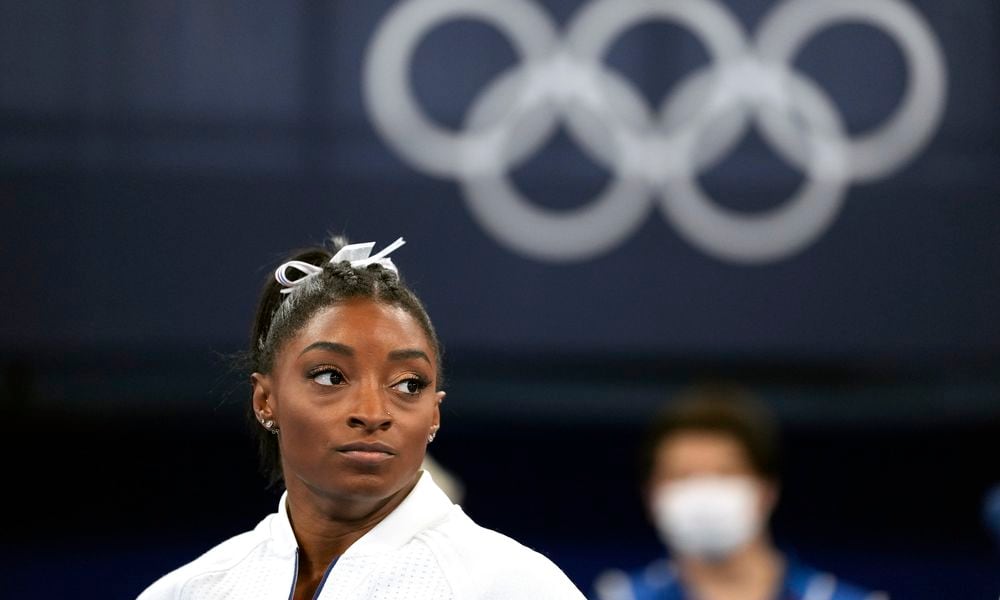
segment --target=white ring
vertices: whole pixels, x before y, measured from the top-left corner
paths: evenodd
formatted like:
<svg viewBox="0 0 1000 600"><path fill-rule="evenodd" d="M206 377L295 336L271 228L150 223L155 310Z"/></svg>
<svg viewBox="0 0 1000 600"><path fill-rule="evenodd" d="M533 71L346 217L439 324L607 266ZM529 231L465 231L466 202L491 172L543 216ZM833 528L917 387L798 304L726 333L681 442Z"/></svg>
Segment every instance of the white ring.
<svg viewBox="0 0 1000 600"><path fill-rule="evenodd" d="M366 105L378 130L390 145L415 166L430 173L442 176L460 175L464 158L470 155L479 156L494 151L498 146L496 128L456 134L427 119L414 96L409 83L410 62L419 42L428 31L445 22L464 17L476 17L492 24L509 37L524 63L529 65L546 57L555 49L556 31L549 17L535 5L525 0L506 0L502 2L483 2L475 0L413 0L397 3L377 29L368 50L363 72L363 91Z"/></svg>
<svg viewBox="0 0 1000 600"><path fill-rule="evenodd" d="M672 19L691 27L715 60L728 60L746 51L746 36L732 16L716 3L706 1L695 6L682 0L668 0L622 5L615 0L600 0L589 5L569 24L567 37L568 55L558 58L559 64L541 65L545 71L534 87L545 91L541 95L561 106L571 135L592 158L614 172L606 189L585 206L565 211L546 210L527 201L502 172L509 165L524 156L524 148L538 146L543 140L535 136L530 143L514 150L501 150L497 169L489 170L477 161L476 176L462 178L462 187L473 214L483 227L493 232L499 239L516 250L552 261L579 260L604 253L625 240L645 220L650 207L648 183L657 178L647 174L655 168L645 151L650 146L642 141L653 124L643 98L606 68L601 61L615 37L634 24L648 18ZM504 82L490 87L473 104L467 124L473 131L485 119L478 116ZM546 127L520 127L524 132L543 131Z"/></svg>
<svg viewBox="0 0 1000 600"><path fill-rule="evenodd" d="M501 161L482 161L459 179L472 214L483 227L494 234L498 240L516 251L556 262L576 260L601 254L620 244L646 219L651 208L651 190L639 179L624 172L625 162L617 159L611 166L613 178L599 195L583 206L569 210L559 211L542 208L527 200L511 183L506 173L507 169L522 154L517 150L510 151L500 149ZM474 100L467 117L467 126L474 129L494 102L490 99L510 81L505 78L501 78ZM508 132L531 131L524 123L540 120L535 116L540 111L547 115L555 100L549 95L531 94L538 104L517 113L518 122L511 123ZM576 73L557 80L571 91L586 84L586 74ZM588 102L561 109L586 120L591 106ZM575 73L573 64L561 67L563 72ZM507 140L517 140L523 136L510 135ZM603 121L596 119L595 123L599 126Z"/></svg>
<svg viewBox="0 0 1000 600"><path fill-rule="evenodd" d="M733 58L745 51L747 44L746 35L742 26L724 6L716 0L701 0L695 3L688 0L648 0L641 2L624 2L620 0L592 0L571 20L566 37L566 45L579 57L592 62L600 62L616 38L629 28L646 20L655 19L675 21L690 28L692 32L706 47L711 57L722 60Z"/></svg>
<svg viewBox="0 0 1000 600"><path fill-rule="evenodd" d="M738 93L723 95L729 100L726 104L706 103L721 116L730 110L743 110L746 104L754 105L757 114L773 112L776 118L790 119L798 115L808 127L807 180L796 194L782 205L760 214L751 215L717 206L698 185L695 172L667 179L660 200L664 212L685 239L705 252L720 259L740 263L757 263L773 261L797 252L814 240L832 223L842 205L844 188L848 180L847 143L840 118L832 103L820 90L789 70L773 66L749 65L741 68L756 68L758 85L767 89L772 79L782 81L792 99L789 106L768 104L771 99L765 94L755 94L754 87L740 87ZM686 151L690 155L699 141L697 136L689 136ZM731 76L723 74L721 81L731 80ZM746 82L746 76L735 75ZM711 131L709 125L702 132Z"/></svg>
<svg viewBox="0 0 1000 600"><path fill-rule="evenodd" d="M839 0L828 2L818 2L814 0L788 0L766 16L758 30L756 48L762 60L789 65L806 42L820 30L843 21L857 21L878 27L894 39L902 52L908 68L908 82L898 109L881 126L850 141L849 147L851 179L864 183L885 176L897 170L926 145L942 119L946 98L947 77L942 51L929 25L911 6L899 0ZM779 149L785 159L794 164L801 166L794 144L789 143L789 131L768 118L761 121L765 138Z"/></svg>
<svg viewBox="0 0 1000 600"><path fill-rule="evenodd" d="M364 98L374 124L386 141L408 162L427 173L459 180L473 216L505 245L529 256L551 261L583 260L611 250L639 227L648 214L654 190L664 213L690 243L719 259L747 263L774 261L801 250L830 226L842 205L846 184L880 178L901 167L923 147L941 122L946 98L945 64L938 42L925 20L903 0L784 0L763 19L752 47L740 22L717 0L592 0L571 20L561 41L550 18L529 0L411 0L399 3L380 24L369 47L364 72ZM908 68L907 86L898 108L882 125L853 139L847 136L835 106L819 85L791 68L794 57L817 31L847 19L871 24L887 33L900 47ZM500 74L472 102L460 132L449 131L430 120L420 108L409 85L410 61L422 36L441 23L465 17L482 20L500 30L512 43L522 62ZM718 207L699 186L696 179L736 147L752 119L780 156L806 173L806 182L786 204L761 214L751 215ZM713 63L682 78L654 113L640 92L602 60L614 41L629 28L645 20L671 20L690 30L707 49ZM587 205L567 211L548 210L531 203L510 183L508 172L540 149L561 123L586 154L613 173L607 188Z"/></svg>
<svg viewBox="0 0 1000 600"><path fill-rule="evenodd" d="M747 52L747 37L745 31L723 5L714 0L693 3L688 0L649 0L645 2L622 2L618 0L594 0L583 8L571 21L566 36L566 44L570 52L585 64L592 64L599 73L599 82L606 91L600 116L611 123L617 144L597 144L578 121L571 118L567 121L570 135L582 145L592 159L609 168L622 157L610 155L616 151L626 151L627 170L643 175L649 181L660 181L664 176L650 171L657 166L648 160L650 139L661 148L671 143L666 132L656 131L656 122L642 95L619 75L604 66L603 60L615 39L632 27L647 20L673 21L689 29L703 45L714 62L728 63Z"/></svg>

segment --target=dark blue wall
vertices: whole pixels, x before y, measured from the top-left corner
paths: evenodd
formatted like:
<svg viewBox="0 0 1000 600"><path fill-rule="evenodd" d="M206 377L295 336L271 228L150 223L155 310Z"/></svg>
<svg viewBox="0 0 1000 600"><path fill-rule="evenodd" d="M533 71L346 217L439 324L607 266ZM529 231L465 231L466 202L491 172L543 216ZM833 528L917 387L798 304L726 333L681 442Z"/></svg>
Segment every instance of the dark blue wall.
<svg viewBox="0 0 1000 600"><path fill-rule="evenodd" d="M19 597L130 597L147 581L229 534L247 528L274 504L254 472L252 447L241 425L242 380L221 358L243 347L258 287L290 249L320 241L329 230L383 245L402 235L409 241L393 258L426 303L444 342L450 386L446 426L434 449L467 482L471 515L549 552L585 588L601 567L638 565L658 551L634 492L633 445L645 421L672 392L693 381L722 379L746 383L774 408L787 432L784 499L774 522L779 540L811 561L900 598L996 598L999 558L979 517L982 495L1000 476L1000 186L1000 8L994 1L889 3L925 20L945 59L944 109L928 140L897 169L867 181L842 181L841 206L827 228L793 253L756 263L724 259L692 243L652 202L635 229L600 252L570 260L547 260L504 241L470 207L467 189L453 177L428 173L400 154L376 126L363 96L365 54L392 7L406 2L39 2L0 1L0 350L0 384L12 485L4 499L18 517L0 541L0 560ZM808 39L792 66L824 91L851 136L873 131L893 113L912 79L902 48L879 26L839 21ZM409 82L426 113L444 127L461 130L476 99L496 77L519 65L517 47L497 29L470 17L437 26L416 46ZM714 64L704 43L679 23L643 21L612 42L603 60L655 110L693 73ZM718 206L749 218L778 208L811 177L776 152L760 129L752 127L697 181ZM569 216L617 180L563 124L508 172L516 188L548 215ZM727 0L722 4L752 39L777 3ZM588 3L532 0L563 34ZM538 459L538 446L566 448L555 461Z"/></svg>

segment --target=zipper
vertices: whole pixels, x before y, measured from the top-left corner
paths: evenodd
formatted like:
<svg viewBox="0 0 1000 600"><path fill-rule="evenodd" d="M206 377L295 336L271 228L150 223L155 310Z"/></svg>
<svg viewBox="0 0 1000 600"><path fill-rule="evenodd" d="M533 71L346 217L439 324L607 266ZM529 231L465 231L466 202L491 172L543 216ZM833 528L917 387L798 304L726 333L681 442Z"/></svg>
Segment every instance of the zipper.
<svg viewBox="0 0 1000 600"><path fill-rule="evenodd" d="M288 598L288 600L294 600L294 593L297 581L298 568L299 556L299 551L296 547L295 556L293 576L291 587Z"/></svg>
<svg viewBox="0 0 1000 600"><path fill-rule="evenodd" d="M316 591L313 596L313 600L318 600L328 578L334 567L338 563L339 557L332 559L330 564L327 568L321 581Z"/></svg>
<svg viewBox="0 0 1000 600"><path fill-rule="evenodd" d="M323 577L312 598L316 600L318 599L331 572L340 558L338 557L333 559L325 571ZM299 549L296 547L293 578L288 598L288 600L294 600L294 594L297 582L299 558Z"/></svg>

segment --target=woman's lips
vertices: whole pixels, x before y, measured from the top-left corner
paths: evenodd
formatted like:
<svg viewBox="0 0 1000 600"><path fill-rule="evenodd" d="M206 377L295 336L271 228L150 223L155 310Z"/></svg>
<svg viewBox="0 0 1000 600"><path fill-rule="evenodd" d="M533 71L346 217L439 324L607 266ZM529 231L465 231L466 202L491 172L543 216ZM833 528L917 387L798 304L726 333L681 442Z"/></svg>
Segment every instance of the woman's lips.
<svg viewBox="0 0 1000 600"><path fill-rule="evenodd" d="M356 462L370 465L381 463L394 457L397 453L394 448L386 444L379 442L353 442L355 443L346 444L336 448L337 452L349 459Z"/></svg>

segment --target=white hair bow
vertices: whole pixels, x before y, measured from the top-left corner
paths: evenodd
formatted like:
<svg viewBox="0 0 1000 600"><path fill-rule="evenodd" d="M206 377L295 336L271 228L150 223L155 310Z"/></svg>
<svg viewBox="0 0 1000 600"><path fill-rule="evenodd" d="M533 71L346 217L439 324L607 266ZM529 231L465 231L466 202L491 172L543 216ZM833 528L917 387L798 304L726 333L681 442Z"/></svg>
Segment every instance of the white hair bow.
<svg viewBox="0 0 1000 600"><path fill-rule="evenodd" d="M373 256L369 254L375 246L375 242L352 244L343 247L330 259L329 263L349 262L353 268L362 268L372 264L379 264L384 268L398 275L398 270L388 255L406 243L402 236ZM282 264L275 270L275 278L285 289L279 290L283 294L288 294L296 287L322 272L323 268L303 261L293 260ZM293 269L305 275L293 280L288 278L287 269Z"/></svg>

